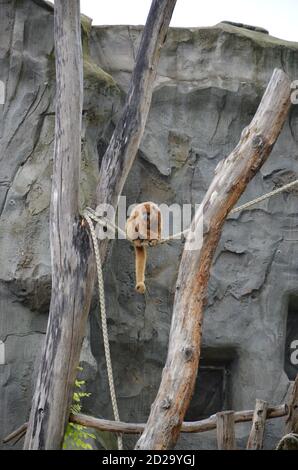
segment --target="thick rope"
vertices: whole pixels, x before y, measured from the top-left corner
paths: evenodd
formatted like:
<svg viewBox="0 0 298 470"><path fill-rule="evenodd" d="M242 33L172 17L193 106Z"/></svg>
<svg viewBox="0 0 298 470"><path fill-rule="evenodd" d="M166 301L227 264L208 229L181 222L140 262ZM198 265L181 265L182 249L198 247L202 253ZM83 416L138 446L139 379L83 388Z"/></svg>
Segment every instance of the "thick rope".
<svg viewBox="0 0 298 470"><path fill-rule="evenodd" d="M270 192L258 197L257 198L231 210L230 214L236 213L246 209L265 200L270 198L275 195L279 194L298 185L298 180L294 180L294 181L280 187Z"/></svg>
<svg viewBox="0 0 298 470"><path fill-rule="evenodd" d="M100 313L102 328L104 346L105 358L106 362L108 379L111 399L113 411L115 421L120 421L117 401L114 382L112 365L108 333L106 312L105 303L105 297L104 284L101 259L97 240L94 226L91 217L94 218L87 209L83 215L89 226L93 244L96 262L97 271L98 285L100 309ZM122 435L118 433L117 438L118 450L123 450L123 446Z"/></svg>
<svg viewBox="0 0 298 470"><path fill-rule="evenodd" d="M245 203L242 205L235 208L230 211L229 215L237 213L247 209L259 203L285 191L293 188L293 187L298 185L298 180L294 180L294 181L274 190ZM121 228L105 218L100 217L94 210L88 207L85 212L95 221L101 225L110 229L118 231L121 235L132 243L133 243L133 240L129 239L126 234ZM180 237L186 235L190 229L188 228L183 231L173 234L168 237L158 241L155 246L166 243L173 240L182 238Z"/></svg>
<svg viewBox="0 0 298 470"><path fill-rule="evenodd" d="M86 207L85 211L84 212L84 216L85 218L85 214L89 215L94 221L105 227L109 229L114 230L121 234L124 238L130 240L128 241L132 241L127 237L125 230L124 232L120 227L116 225L111 221L107 220L107 219L100 216L96 213L96 211L89 207Z"/></svg>

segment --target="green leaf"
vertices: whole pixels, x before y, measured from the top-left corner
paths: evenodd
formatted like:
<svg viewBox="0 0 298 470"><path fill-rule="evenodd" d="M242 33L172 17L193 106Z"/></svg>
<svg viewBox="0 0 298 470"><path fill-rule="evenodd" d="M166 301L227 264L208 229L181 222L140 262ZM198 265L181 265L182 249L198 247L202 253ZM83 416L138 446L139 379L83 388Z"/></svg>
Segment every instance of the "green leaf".
<svg viewBox="0 0 298 470"><path fill-rule="evenodd" d="M85 426L72 423L68 423L66 429L62 448L65 449L75 449L73 448L88 450L93 450L92 445L86 440L91 439L96 440L96 436L92 433L88 432ZM75 379L75 389L77 389L73 394L73 402L71 406L71 412L75 414L80 412L82 408L81 401L82 398L89 397L92 393L80 391L80 389L86 382L82 380ZM78 370L82 371L84 369L82 367L78 367Z"/></svg>

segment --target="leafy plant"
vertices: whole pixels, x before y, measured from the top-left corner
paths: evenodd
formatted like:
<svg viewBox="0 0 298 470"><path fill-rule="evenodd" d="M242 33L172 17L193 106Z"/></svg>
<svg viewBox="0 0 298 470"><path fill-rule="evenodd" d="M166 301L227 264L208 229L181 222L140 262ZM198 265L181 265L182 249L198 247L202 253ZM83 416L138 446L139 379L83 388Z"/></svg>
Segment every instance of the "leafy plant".
<svg viewBox="0 0 298 470"><path fill-rule="evenodd" d="M86 442L91 439L96 440L96 437L93 433L89 432L85 426L73 423L68 423L65 434L64 438L63 447L64 450L68 449L77 450L93 450L93 447L90 442ZM75 379L75 390L73 394L73 402L71 406L71 413L75 414L80 412L82 408L81 400L85 397L89 397L92 393L83 392L81 389L85 382L84 380ZM82 371L81 367L77 368Z"/></svg>

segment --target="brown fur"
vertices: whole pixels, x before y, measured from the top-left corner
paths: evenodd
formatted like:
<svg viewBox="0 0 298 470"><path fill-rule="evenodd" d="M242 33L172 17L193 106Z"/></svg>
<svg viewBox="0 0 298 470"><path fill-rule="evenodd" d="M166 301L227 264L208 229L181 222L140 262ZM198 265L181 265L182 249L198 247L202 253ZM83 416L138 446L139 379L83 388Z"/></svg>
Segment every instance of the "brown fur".
<svg viewBox="0 0 298 470"><path fill-rule="evenodd" d="M146 246L135 246L135 259L136 281L136 290L143 295L146 289L145 284L145 268L146 264L147 252Z"/></svg>
<svg viewBox="0 0 298 470"><path fill-rule="evenodd" d="M135 248L135 259L136 281L136 290L140 293L144 293L146 289L145 284L145 271L147 254L145 249L148 245L152 246L156 245L161 238L161 214L157 205L151 201L136 205L126 223L126 232L128 237L133 241Z"/></svg>

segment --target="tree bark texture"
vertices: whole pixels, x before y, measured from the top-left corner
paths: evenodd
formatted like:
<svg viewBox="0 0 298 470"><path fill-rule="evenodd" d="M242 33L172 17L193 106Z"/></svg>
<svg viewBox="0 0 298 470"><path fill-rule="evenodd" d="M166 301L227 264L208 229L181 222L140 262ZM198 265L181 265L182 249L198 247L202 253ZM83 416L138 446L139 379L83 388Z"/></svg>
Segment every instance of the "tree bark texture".
<svg viewBox="0 0 298 470"><path fill-rule="evenodd" d="M236 450L235 429L235 420L234 411L223 411L216 414L217 422L217 438L218 450Z"/></svg>
<svg viewBox="0 0 298 470"><path fill-rule="evenodd" d="M268 403L262 400L257 399L256 402L253 418L252 426L248 440L247 449L259 450L263 448L263 444L265 427L266 419L267 417Z"/></svg>

